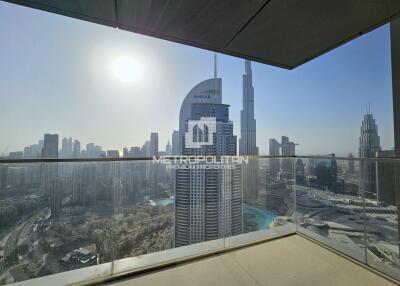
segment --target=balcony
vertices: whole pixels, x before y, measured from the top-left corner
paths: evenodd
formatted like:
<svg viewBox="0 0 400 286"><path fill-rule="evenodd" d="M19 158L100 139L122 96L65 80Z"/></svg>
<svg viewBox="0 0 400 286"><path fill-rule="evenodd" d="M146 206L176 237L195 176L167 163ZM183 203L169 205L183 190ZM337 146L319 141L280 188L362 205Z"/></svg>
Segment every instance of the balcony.
<svg viewBox="0 0 400 286"><path fill-rule="evenodd" d="M169 285L303 285L397 285L392 282L327 249L316 244L300 235L290 235L236 250L230 251L202 259L149 273L145 273L137 276L125 278L110 284L115 286L142 285L160 285L168 281Z"/></svg>
<svg viewBox="0 0 400 286"><path fill-rule="evenodd" d="M182 164L175 165L173 158L158 161L151 158L48 159L0 160L1 239L0 243L1 269L1 284L16 283L23 285L56 285L114 283L118 285L152 285L167 280L173 285L202 284L319 285L323 282L328 285L393 285L400 280L398 216L398 193L395 179L399 161L395 159L357 159L333 157L269 157L257 156L229 166L234 169L229 185L222 188L215 200L195 199L196 194L193 190L191 197L185 197L185 181L178 171ZM186 209L190 210L188 217L183 214ZM210 165L221 165L218 160ZM196 162L195 167L205 164Z"/></svg>
<svg viewBox="0 0 400 286"><path fill-rule="evenodd" d="M2 114L0 155L0 285L146 285L161 284L182 285L394 285L400 283L399 224L400 191L400 2L395 0L375 1L288 1L268 0L246 1L140 1L111 0L95 1L2 0L0 4L0 27L3 43L0 61L4 67L0 87ZM357 150L361 158L326 156L293 156L297 154L346 153ZM375 118L368 107L359 131L360 109L372 103ZM45 130L52 131L33 144L33 138ZM283 72L260 63L291 70L296 72ZM269 139L269 156L257 156L266 153L265 139ZM144 134L152 132L142 146ZM308 67L296 69L311 60ZM268 136L281 136L280 142Z"/></svg>

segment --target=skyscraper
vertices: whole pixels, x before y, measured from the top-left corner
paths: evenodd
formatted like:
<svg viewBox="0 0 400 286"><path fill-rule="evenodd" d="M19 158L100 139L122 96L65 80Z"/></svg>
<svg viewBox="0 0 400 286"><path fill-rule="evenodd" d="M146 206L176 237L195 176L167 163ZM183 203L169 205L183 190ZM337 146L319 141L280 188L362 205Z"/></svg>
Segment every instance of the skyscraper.
<svg viewBox="0 0 400 286"><path fill-rule="evenodd" d="M280 143L275 139L269 139L269 156L273 156L272 157L281 155L280 154ZM271 158L270 161L270 175L274 177L277 177L279 173L280 169L280 159L278 158Z"/></svg>
<svg viewBox="0 0 400 286"><path fill-rule="evenodd" d="M119 152L118 150L107 150L106 153L106 157L109 158L118 158L120 157Z"/></svg>
<svg viewBox="0 0 400 286"><path fill-rule="evenodd" d="M73 150L73 157L76 158L80 157L81 151L81 145L80 141L76 140L74 141Z"/></svg>
<svg viewBox="0 0 400 286"><path fill-rule="evenodd" d="M39 158L42 156L43 142L43 140L39 140L38 144L34 144L24 148L24 158L28 159Z"/></svg>
<svg viewBox="0 0 400 286"><path fill-rule="evenodd" d="M59 212L61 208L62 200L61 190L59 186L58 169L58 163L45 163L41 165L42 170L41 173L41 192L49 198L49 202L51 209L51 216L58 216ZM42 152L42 158L58 158L58 148L59 138L58 134L45 134Z"/></svg>
<svg viewBox="0 0 400 286"><path fill-rule="evenodd" d="M152 132L150 138L150 156L158 156L159 150L159 146L158 133Z"/></svg>
<svg viewBox="0 0 400 286"><path fill-rule="evenodd" d="M44 137L44 142L42 152L42 158L58 158L59 134L45 134Z"/></svg>
<svg viewBox="0 0 400 286"><path fill-rule="evenodd" d="M360 130L361 132L359 140L359 158L374 158L377 152L381 151L380 142L380 138L378 135L378 128L372 114L371 114L369 108L364 116ZM367 197L376 197L377 192L376 185L376 166L375 162L372 162L361 160L360 165L360 169L361 181L363 188Z"/></svg>
<svg viewBox="0 0 400 286"><path fill-rule="evenodd" d="M251 63L249 60L245 60L245 73L243 76L243 110L241 110L241 136L239 140L239 155L258 155L258 148L256 145L256 121L254 117L254 88L252 84L252 74Z"/></svg>
<svg viewBox="0 0 400 286"><path fill-rule="evenodd" d="M136 147L131 147L130 150L130 156L136 158L141 157L142 153L141 155L141 151L140 147L134 146Z"/></svg>
<svg viewBox="0 0 400 286"><path fill-rule="evenodd" d="M239 140L239 155L258 155L258 148L256 145L256 121L254 117L254 88L252 84L252 74L251 63L249 60L245 60L245 72L242 77L243 89L243 108L241 111L241 136ZM249 202L253 202L257 200L257 191L258 186L257 182L258 176L258 159L250 159L247 165L243 166L242 173L242 188L244 201Z"/></svg>
<svg viewBox="0 0 400 286"><path fill-rule="evenodd" d="M68 143L68 138L64 137L61 142L61 146L60 155L59 153L60 157L64 157L63 154L66 151Z"/></svg>
<svg viewBox="0 0 400 286"><path fill-rule="evenodd" d="M349 153L348 158L349 158L348 163L348 171L349 175L354 175L355 173L355 162L353 158L354 158L353 154L351 153Z"/></svg>
<svg viewBox="0 0 400 286"><path fill-rule="evenodd" d="M59 153L59 156L62 158L67 158L72 157L73 149L72 140L71 136L69 139L65 137L62 140L61 149Z"/></svg>
<svg viewBox="0 0 400 286"><path fill-rule="evenodd" d="M126 157L124 158L129 157L129 151L127 147L124 147L123 150L123 157Z"/></svg>
<svg viewBox="0 0 400 286"><path fill-rule="evenodd" d="M293 159L289 158L283 158L282 161L281 172L281 176L286 179L290 180L294 179L294 163ZM281 152L282 156L286 157L290 157L295 156L295 150L296 144L293 142L289 141L289 137L285 136L281 136Z"/></svg>
<svg viewBox="0 0 400 286"><path fill-rule="evenodd" d="M102 151L102 147L98 145L95 145L94 148L94 157L100 157L104 156L105 152Z"/></svg>
<svg viewBox="0 0 400 286"><path fill-rule="evenodd" d="M185 133L186 131L186 125L191 116L192 104L197 103L211 103L222 104L222 79L216 77L216 56L214 56L214 78L209 79L201 82L194 87L186 96L182 103L180 111L179 120L179 146L180 150L179 154L183 154Z"/></svg>
<svg viewBox="0 0 400 286"><path fill-rule="evenodd" d="M150 141L148 140L146 140L141 149L141 156L144 157L150 157L151 152L150 147Z"/></svg>
<svg viewBox="0 0 400 286"><path fill-rule="evenodd" d="M169 141L170 140L168 140L165 150L166 156L171 156L172 154L172 147Z"/></svg>
<svg viewBox="0 0 400 286"><path fill-rule="evenodd" d="M317 159L316 162L316 166L314 172L314 173L316 177L315 183L317 184L324 189L326 189L332 192L336 192L337 184L337 172L338 174L337 162L335 158L335 154L329 154L325 156L328 157L332 157L332 159Z"/></svg>
<svg viewBox="0 0 400 286"><path fill-rule="evenodd" d="M86 145L87 157L92 158L90 157L95 157L95 144L93 143L89 143Z"/></svg>
<svg viewBox="0 0 400 286"><path fill-rule="evenodd" d="M174 130L172 134L172 155L178 155L180 154L180 150L179 141L180 143L179 135L179 131Z"/></svg>
<svg viewBox="0 0 400 286"><path fill-rule="evenodd" d="M198 168L200 169L175 169L175 246L181 246L241 233L242 229L242 211L241 186L240 182L241 172L240 167L232 170ZM196 86L188 93L183 102L180 114L179 130L182 154L204 156L235 155L237 146L236 138L233 134L233 124L229 119L229 106L222 103L221 79L216 77L216 67L214 67L214 78L202 82ZM198 148L191 148L194 146L186 146L184 136L188 129L190 120L203 120L207 118L216 120L216 133L208 134L206 128L201 132L194 133L194 140L206 136L212 136L212 145L204 145ZM195 125L196 130L200 127Z"/></svg>

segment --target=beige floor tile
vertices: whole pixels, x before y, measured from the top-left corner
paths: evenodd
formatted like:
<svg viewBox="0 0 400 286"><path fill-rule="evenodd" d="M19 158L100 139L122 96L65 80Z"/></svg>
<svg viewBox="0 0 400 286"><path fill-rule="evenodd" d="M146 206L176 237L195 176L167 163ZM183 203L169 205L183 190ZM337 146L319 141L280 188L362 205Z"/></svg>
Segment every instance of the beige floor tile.
<svg viewBox="0 0 400 286"><path fill-rule="evenodd" d="M344 285L359 286L384 286L395 285L372 272L298 235L278 239L203 259L162 270L140 275L111 283L108 285L121 286L133 285L137 286L166 285L185 285L196 286L221 285L233 286L240 285L287 286L297 285L316 286L340 286Z"/></svg>

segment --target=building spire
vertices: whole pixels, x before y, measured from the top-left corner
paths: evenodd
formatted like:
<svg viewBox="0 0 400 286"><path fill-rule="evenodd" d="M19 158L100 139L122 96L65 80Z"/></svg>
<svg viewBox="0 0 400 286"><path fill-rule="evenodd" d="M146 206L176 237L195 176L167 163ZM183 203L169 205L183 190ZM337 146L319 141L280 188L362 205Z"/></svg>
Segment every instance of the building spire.
<svg viewBox="0 0 400 286"><path fill-rule="evenodd" d="M247 60L245 60L245 74L250 74L251 72L251 61Z"/></svg>
<svg viewBox="0 0 400 286"><path fill-rule="evenodd" d="M366 104L366 114L369 115L371 114L370 108L370 104Z"/></svg>
<svg viewBox="0 0 400 286"><path fill-rule="evenodd" d="M214 53L214 78L217 78L217 53Z"/></svg>

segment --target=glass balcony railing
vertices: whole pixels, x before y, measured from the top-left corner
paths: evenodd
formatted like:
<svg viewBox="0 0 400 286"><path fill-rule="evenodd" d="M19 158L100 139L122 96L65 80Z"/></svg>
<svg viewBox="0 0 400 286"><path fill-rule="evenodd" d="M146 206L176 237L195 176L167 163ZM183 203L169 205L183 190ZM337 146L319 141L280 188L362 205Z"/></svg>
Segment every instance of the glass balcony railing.
<svg viewBox="0 0 400 286"><path fill-rule="evenodd" d="M399 238L399 214L398 210L400 201L399 188L400 168L400 160L387 158L375 159L354 159L327 157L315 158L296 158L296 183L296 205L297 231L315 239L343 253L400 281ZM304 173L300 171L300 166L305 166Z"/></svg>
<svg viewBox="0 0 400 286"><path fill-rule="evenodd" d="M143 269L184 260L197 255L202 255L274 237L297 232L335 249L396 279L400 279L398 213L399 194L396 183L400 161L393 159L351 159L328 157L260 157L228 160L218 158L214 161L201 160L181 161L170 158L82 159L7 161L0 161L0 285L18 282L28 285L70 284L88 281L99 281Z"/></svg>

